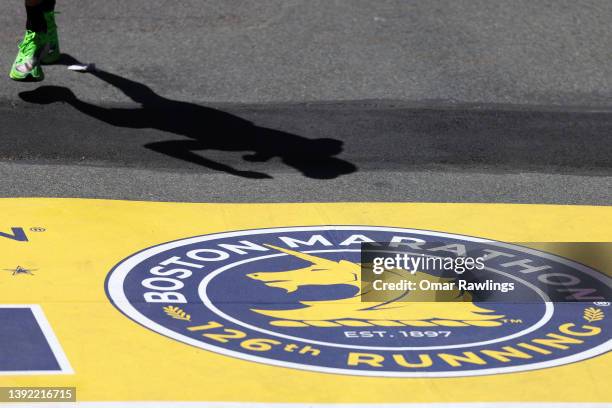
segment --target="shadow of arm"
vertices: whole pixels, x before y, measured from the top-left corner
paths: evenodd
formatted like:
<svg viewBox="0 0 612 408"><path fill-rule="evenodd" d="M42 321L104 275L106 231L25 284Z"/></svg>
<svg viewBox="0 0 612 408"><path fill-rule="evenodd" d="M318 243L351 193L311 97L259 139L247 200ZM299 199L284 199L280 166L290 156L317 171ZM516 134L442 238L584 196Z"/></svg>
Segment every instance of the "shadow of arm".
<svg viewBox="0 0 612 408"><path fill-rule="evenodd" d="M45 105L60 102L67 103L82 113L109 124L120 127L137 128L144 128L149 127L145 110L141 108L132 109L128 108L113 108L100 106L89 103L79 99L71 90L65 87L53 86L43 86L34 90L21 92L19 95L22 100L31 103Z"/></svg>

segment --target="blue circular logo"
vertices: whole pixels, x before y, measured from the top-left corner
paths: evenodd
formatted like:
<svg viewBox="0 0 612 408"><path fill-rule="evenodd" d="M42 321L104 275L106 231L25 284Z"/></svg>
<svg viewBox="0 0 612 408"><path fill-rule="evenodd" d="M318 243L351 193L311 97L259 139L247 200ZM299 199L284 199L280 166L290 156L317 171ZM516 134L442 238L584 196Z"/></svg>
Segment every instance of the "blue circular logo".
<svg viewBox="0 0 612 408"><path fill-rule="evenodd" d="M277 366L340 374L397 377L442 377L496 374L546 368L581 361L609 351L612 346L608 298L611 279L600 272L570 260L521 246L455 234L399 228L366 226L305 226L228 232L183 239L149 248L127 258L112 270L106 281L107 294L115 306L128 317L150 330L196 347L225 355ZM461 302L405 301L409 294L391 301L363 302L360 264L362 243L391 243L406 252L428 257L454 256L465 254L486 259L485 269L466 273L470 281L485 285Z"/></svg>

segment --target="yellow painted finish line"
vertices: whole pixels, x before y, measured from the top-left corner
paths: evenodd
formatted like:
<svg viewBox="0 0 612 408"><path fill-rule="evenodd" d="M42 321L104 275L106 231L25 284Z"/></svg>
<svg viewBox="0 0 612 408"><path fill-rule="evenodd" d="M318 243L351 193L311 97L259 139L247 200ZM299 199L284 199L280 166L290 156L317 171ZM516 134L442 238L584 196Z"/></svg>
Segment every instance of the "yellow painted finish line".
<svg viewBox="0 0 612 408"><path fill-rule="evenodd" d="M163 302L145 305L168 321L161 325L201 337L215 330L226 330L205 338L213 348L188 345L178 337L164 335L120 312L111 302L105 288L107 276L119 262L147 248L191 237L245 230L336 225L369 226L427 230L506 242L612 242L612 207L469 204L338 203L292 204L195 204L66 199L0 199L0 253L0 309L32 304L31 327L42 327L43 336L38 339L52 350L16 348L15 354L30 353L29 364L0 355L0 371L3 363L15 366L0 376L0 386L76 387L79 401L206 401L359 403L511 401L586 402L612 402L612 392L609 387L611 354L599 352L578 361L538 369L505 371L518 358L487 360L480 353L463 361L454 357L444 357L476 369L498 369L505 374L407 377L358 373L299 367L299 356L276 365L276 350L285 346L284 356L299 352L323 365L325 346L297 341L276 341L269 334L255 340L243 329L210 319L200 322L194 313L182 315L187 304L173 303L171 312ZM181 297L185 281L169 278L186 277L214 257L241 256L239 247L216 252L197 252L173 261L174 275L149 276L150 298L169 295L155 290L164 283ZM597 324L567 320L566 330L547 331L570 337L574 344L548 348L562 358L565 348L581 347L578 342L597 339ZM359 237L319 231L322 246L335 239L349 247ZM300 239L290 231L280 233L287 247L301 252ZM45 363L51 354L59 364L58 373L47 374L36 365ZM609 259L591 260L590 266L610 275ZM127 283L131 273L125 264L113 272L112 285L121 282L121 273L125 269ZM146 251L142 256L151 259L149 269L160 265L164 260ZM361 366L347 366L342 369L379 370L372 361ZM260 247L251 237L238 234L235 242L252 240L250 249ZM34 336L7 340L23 346ZM544 353L531 350L529 358L550 358ZM291 256L278 251L271 259L289 260ZM440 353L426 352L429 356L441 366ZM5 338L13 328L10 324L0 328ZM596 307L602 314L612 314L603 307ZM277 284L273 294L284 294ZM447 362L445 372L455 368ZM113 299L119 303L119 289ZM316 228L308 237L318 236Z"/></svg>

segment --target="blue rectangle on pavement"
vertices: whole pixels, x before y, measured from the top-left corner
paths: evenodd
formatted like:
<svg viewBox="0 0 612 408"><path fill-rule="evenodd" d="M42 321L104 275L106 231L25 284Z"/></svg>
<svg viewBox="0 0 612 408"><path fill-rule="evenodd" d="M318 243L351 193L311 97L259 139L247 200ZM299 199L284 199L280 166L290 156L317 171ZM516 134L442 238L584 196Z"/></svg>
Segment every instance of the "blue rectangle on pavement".
<svg viewBox="0 0 612 408"><path fill-rule="evenodd" d="M0 372L25 371L57 371L61 369L48 341L34 314L30 308L0 308Z"/></svg>

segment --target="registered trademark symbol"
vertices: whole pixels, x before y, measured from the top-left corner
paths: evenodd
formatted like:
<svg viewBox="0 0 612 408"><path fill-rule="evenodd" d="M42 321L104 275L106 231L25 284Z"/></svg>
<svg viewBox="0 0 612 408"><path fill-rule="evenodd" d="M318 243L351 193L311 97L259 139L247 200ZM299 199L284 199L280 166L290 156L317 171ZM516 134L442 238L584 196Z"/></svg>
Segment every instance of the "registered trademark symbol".
<svg viewBox="0 0 612 408"><path fill-rule="evenodd" d="M594 305L602 307L606 307L610 306L610 302L594 302Z"/></svg>
<svg viewBox="0 0 612 408"><path fill-rule="evenodd" d="M32 232L45 232L46 230L45 228L41 227L31 227L30 230Z"/></svg>

